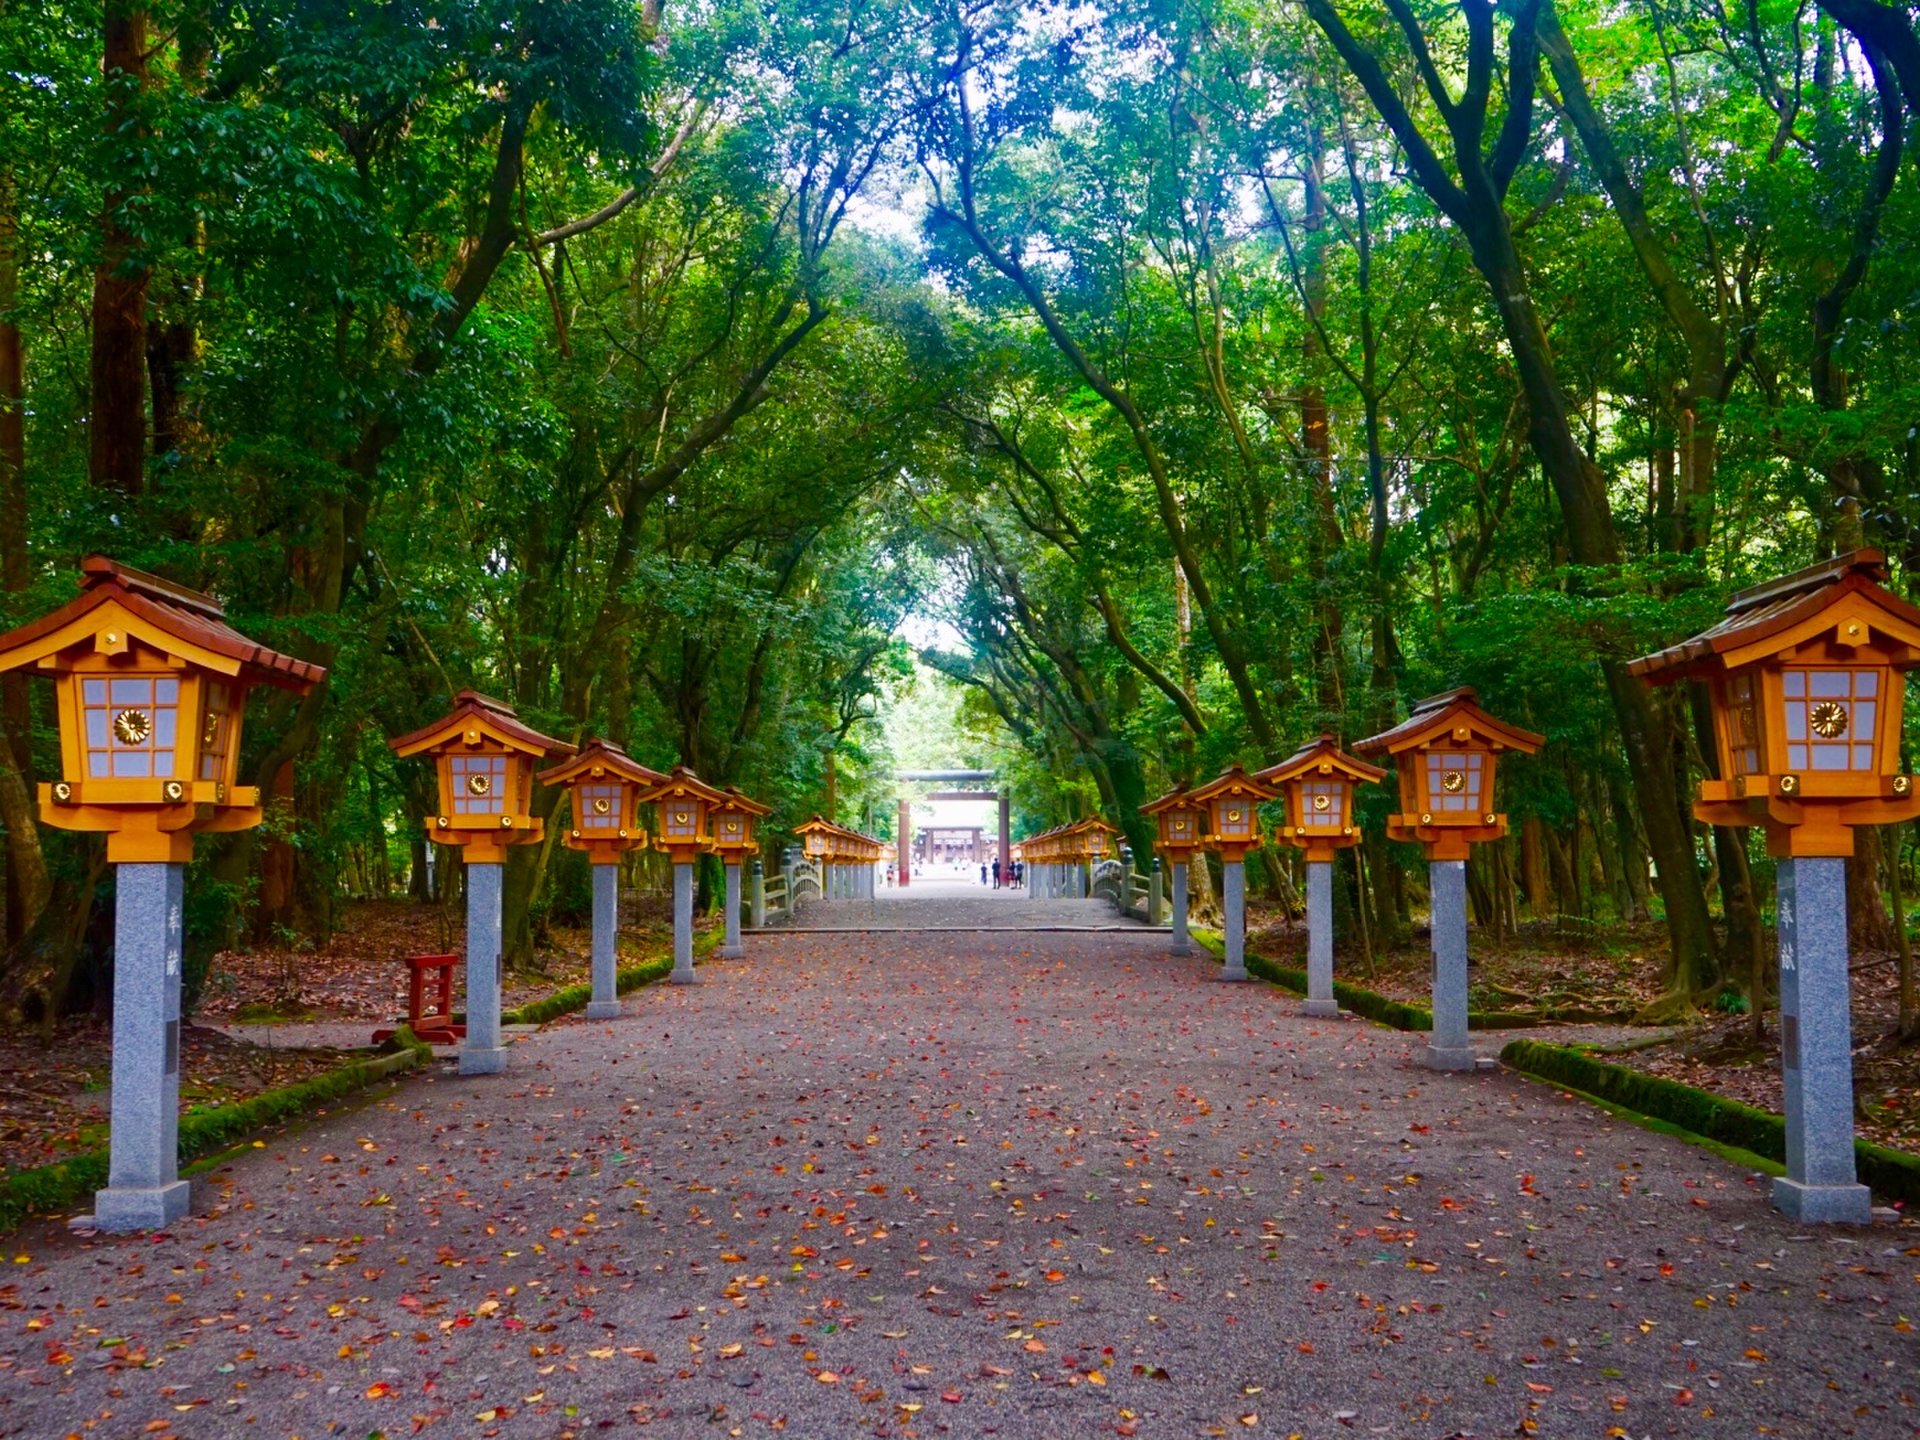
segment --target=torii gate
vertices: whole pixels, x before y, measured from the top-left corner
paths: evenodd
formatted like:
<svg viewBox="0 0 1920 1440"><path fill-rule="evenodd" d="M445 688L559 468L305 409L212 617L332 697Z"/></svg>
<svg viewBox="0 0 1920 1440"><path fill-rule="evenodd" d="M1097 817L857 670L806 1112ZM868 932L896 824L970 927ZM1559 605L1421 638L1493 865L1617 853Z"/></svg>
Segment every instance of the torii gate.
<svg viewBox="0 0 1920 1440"><path fill-rule="evenodd" d="M998 801L998 855L1002 876L1011 874L1010 802L1005 790L934 791L928 798L934 800ZM944 782L951 783L997 781L997 772L990 770L955 769L896 772L896 780L902 782ZM897 867L897 883L904 888L910 884L911 829L911 800L904 796L899 799L899 815L896 840L898 856Z"/></svg>

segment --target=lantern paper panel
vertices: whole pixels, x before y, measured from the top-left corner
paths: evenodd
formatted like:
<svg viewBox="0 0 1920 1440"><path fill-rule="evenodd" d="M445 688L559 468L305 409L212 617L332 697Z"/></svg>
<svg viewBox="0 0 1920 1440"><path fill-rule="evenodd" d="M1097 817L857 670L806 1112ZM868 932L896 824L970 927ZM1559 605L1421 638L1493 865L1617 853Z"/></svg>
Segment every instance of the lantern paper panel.
<svg viewBox="0 0 1920 1440"><path fill-rule="evenodd" d="M618 832L627 825L624 803L624 787L617 783L584 783L574 788L575 828L594 835Z"/></svg>
<svg viewBox="0 0 1920 1440"><path fill-rule="evenodd" d="M81 682L90 779L176 778L175 751L177 742L181 683L177 677L146 676L85 677Z"/></svg>
<svg viewBox="0 0 1920 1440"><path fill-rule="evenodd" d="M1422 770L1424 784L1423 809L1442 817L1461 815L1478 818L1486 808L1484 801L1491 793L1491 786L1485 783L1494 766L1491 753L1476 749L1441 749L1424 752Z"/></svg>
<svg viewBox="0 0 1920 1440"><path fill-rule="evenodd" d="M1786 667L1781 673L1787 770L1875 772L1878 764L1876 745L1878 711L1887 671L1877 665L1839 668Z"/></svg>
<svg viewBox="0 0 1920 1440"><path fill-rule="evenodd" d="M1339 831L1348 826L1350 783L1342 778L1330 778L1299 782L1297 789L1298 803L1296 807L1295 823L1306 829Z"/></svg>

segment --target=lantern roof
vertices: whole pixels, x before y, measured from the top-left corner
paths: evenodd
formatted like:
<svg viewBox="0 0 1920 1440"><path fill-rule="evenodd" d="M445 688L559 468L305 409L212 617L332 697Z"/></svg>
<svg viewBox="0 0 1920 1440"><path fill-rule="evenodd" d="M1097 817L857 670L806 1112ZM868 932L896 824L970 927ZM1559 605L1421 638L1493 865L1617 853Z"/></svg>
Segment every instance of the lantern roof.
<svg viewBox="0 0 1920 1440"><path fill-rule="evenodd" d="M1117 835L1121 833L1118 827L1112 825L1098 817L1091 817L1063 827L1066 833L1084 834L1096 831Z"/></svg>
<svg viewBox="0 0 1920 1440"><path fill-rule="evenodd" d="M1460 687L1417 702L1409 718L1399 725L1355 743L1355 751L1366 756L1395 755L1440 741L1458 738L1456 732L1463 730L1496 749L1510 749L1527 755L1536 752L1545 742L1545 737L1499 720L1480 707L1473 687Z"/></svg>
<svg viewBox="0 0 1920 1440"><path fill-rule="evenodd" d="M665 782L669 777L634 760L618 745L603 738L594 738L587 741L573 757L550 769L540 772L537 777L542 784L552 786L575 783L591 777L596 765L607 775L624 782L650 788Z"/></svg>
<svg viewBox="0 0 1920 1440"><path fill-rule="evenodd" d="M1262 801L1277 798L1279 791L1260 777L1249 774L1236 764L1210 781L1195 787L1189 793L1189 800L1195 804L1207 804L1218 798L1240 796Z"/></svg>
<svg viewBox="0 0 1920 1440"><path fill-rule="evenodd" d="M652 792L646 798L653 800L673 798L688 798L702 801L711 806L724 804L729 798L728 793L703 782L688 766L680 765L674 768L670 775L661 778Z"/></svg>
<svg viewBox="0 0 1920 1440"><path fill-rule="evenodd" d="M756 817L764 817L771 814L773 807L753 799L736 788L729 787L725 793L725 801L714 803L721 808L737 810Z"/></svg>
<svg viewBox="0 0 1920 1440"><path fill-rule="evenodd" d="M1860 549L1735 594L1728 603L1724 619L1701 634L1629 663L1628 672L1655 684L1710 676L1791 650L1849 620L1861 623L1908 652L1894 661L1901 669L1920 665L1920 610L1883 587L1889 573L1882 551Z"/></svg>
<svg viewBox="0 0 1920 1440"><path fill-rule="evenodd" d="M268 649L228 626L221 604L211 596L95 554L82 561L82 594L49 614L0 636L0 670L17 669L82 643L90 643L102 619L94 613L109 606L124 618L116 622L145 644L246 684L265 683L304 693L326 678L325 667Z"/></svg>
<svg viewBox="0 0 1920 1440"><path fill-rule="evenodd" d="M461 740L472 729L506 748L540 758L553 754L572 754L574 746L534 730L520 721L511 704L465 688L454 696L454 707L446 716L415 732L388 740L397 757L404 758Z"/></svg>
<svg viewBox="0 0 1920 1440"><path fill-rule="evenodd" d="M1183 787L1177 787L1152 800L1147 802L1139 807L1141 814L1156 815L1172 810L1184 808L1199 808L1199 803L1194 800L1190 791Z"/></svg>
<svg viewBox="0 0 1920 1440"><path fill-rule="evenodd" d="M1254 778L1276 786L1319 773L1324 766L1358 783L1373 783L1383 779L1387 772L1343 751L1334 735L1327 731L1304 745L1291 756L1275 765L1254 773Z"/></svg>

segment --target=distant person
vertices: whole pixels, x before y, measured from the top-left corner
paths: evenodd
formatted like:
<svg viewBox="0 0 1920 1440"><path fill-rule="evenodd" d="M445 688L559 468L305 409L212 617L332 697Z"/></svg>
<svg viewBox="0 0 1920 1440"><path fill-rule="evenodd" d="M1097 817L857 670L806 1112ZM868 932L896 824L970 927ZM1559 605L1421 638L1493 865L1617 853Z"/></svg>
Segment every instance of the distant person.
<svg viewBox="0 0 1920 1440"><path fill-rule="evenodd" d="M889 863L885 868L885 883L886 887L891 888L895 885L895 864Z"/></svg>
<svg viewBox="0 0 1920 1440"><path fill-rule="evenodd" d="M980 867L980 879L983 887L987 886L988 882L988 866L983 862Z"/></svg>
<svg viewBox="0 0 1920 1440"><path fill-rule="evenodd" d="M1002 873L1000 861L996 858L991 864L992 876L992 888L998 889L1002 887Z"/></svg>

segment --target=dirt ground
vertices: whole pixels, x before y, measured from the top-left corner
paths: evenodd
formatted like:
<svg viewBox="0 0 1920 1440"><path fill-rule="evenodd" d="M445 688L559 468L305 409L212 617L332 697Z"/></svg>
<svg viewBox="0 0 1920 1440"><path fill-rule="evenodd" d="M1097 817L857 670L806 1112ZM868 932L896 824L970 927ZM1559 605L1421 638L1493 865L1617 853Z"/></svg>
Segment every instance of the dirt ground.
<svg viewBox="0 0 1920 1440"><path fill-rule="evenodd" d="M405 1014L405 955L461 951L465 929L457 912L450 930L438 907L399 900L343 906L340 926L328 944L267 947L245 952L221 952L212 963L201 1002L182 1031L182 1112L240 1100L329 1071L356 1054L352 1049L290 1042L333 1021L363 1025L366 1044L375 1028ZM0 1029L0 1176L98 1147L106 1138L111 1060L111 1027L94 1016L63 1020L47 1044L33 1028ZM509 1008L588 978L590 935L585 929L557 925L547 928L533 970L509 972L504 994ZM667 946L671 918L658 902L636 896L623 919L622 954L656 953ZM274 1027L285 1023L289 1043L273 1043ZM246 1025L246 1038L225 1032L234 1025Z"/></svg>
<svg viewBox="0 0 1920 1440"><path fill-rule="evenodd" d="M1497 942L1475 931L1472 936L1472 1003L1475 1011L1556 1010L1629 1023L1634 1012L1657 995L1664 931L1657 923L1580 932L1545 923L1523 925L1517 937ZM1898 1013L1897 973L1891 955L1871 952L1855 957L1852 979L1857 1134L1895 1148L1920 1151L1920 1042L1898 1043L1894 1037ZM1755 1046L1749 1014L1704 1013L1673 1039L1640 1048L1609 1049L1608 1060L1778 1113L1782 1106L1777 1009L1770 998L1763 1007L1764 1041ZM1336 952L1336 972L1344 979L1398 999L1424 1004L1428 997L1430 957L1424 927L1405 945L1369 960L1354 947ZM1249 947L1282 963L1305 967L1304 926L1285 923L1276 910L1250 914ZM1644 1031L1651 1040L1664 1026Z"/></svg>
<svg viewBox="0 0 1920 1440"><path fill-rule="evenodd" d="M610 1434L1074 1440L1213 1436L1872 1437L1920 1435L1920 1344L1909 1317L1914 1226L1814 1235L1771 1210L1765 1178L1510 1073L1436 1077L1413 1061L1418 1039L1349 1018L1315 1022L1272 986L1217 984L1211 956L1172 957L1147 933L801 933L750 939L744 959L709 961L704 984L635 991L616 1020L569 1019L516 1040L504 1075L463 1078L438 1065L199 1176L192 1215L153 1237L76 1236L49 1222L19 1232L0 1289L0 1436L474 1436L552 1440Z"/></svg>

